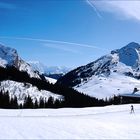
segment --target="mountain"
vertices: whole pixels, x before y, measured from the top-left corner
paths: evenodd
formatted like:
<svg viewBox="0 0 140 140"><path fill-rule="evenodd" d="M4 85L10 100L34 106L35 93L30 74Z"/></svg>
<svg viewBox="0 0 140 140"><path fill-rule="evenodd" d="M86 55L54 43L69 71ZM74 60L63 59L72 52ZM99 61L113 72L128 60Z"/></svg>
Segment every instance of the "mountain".
<svg viewBox="0 0 140 140"><path fill-rule="evenodd" d="M49 107L53 108L64 107L84 107L88 106L99 105L99 103L104 102L99 100L83 94L71 88L62 85L56 84L52 84L55 82L54 79L49 78L45 76L38 71L37 70L33 70L31 66L19 57L19 56L16 50L5 46L4 45L0 45L0 108L44 108Z"/></svg>
<svg viewBox="0 0 140 140"><path fill-rule="evenodd" d="M120 49L115 50L111 51L111 53L100 58L95 61L88 64L84 66L79 67L71 71L59 79L58 78L57 84L60 84L72 87L77 90L91 96L99 98L108 98L114 95L123 94L129 94L133 93L134 89L135 88L140 89L140 60L140 46L138 43L132 42Z"/></svg>
<svg viewBox="0 0 140 140"><path fill-rule="evenodd" d="M16 50L12 48L4 46L5 45L0 45L0 91L6 92L8 91L10 95L10 97L12 97L16 96L19 104L24 102L24 100L28 95L32 98L33 102L42 98L47 101L49 97L53 97L54 100L63 98L63 96L56 94L47 90L40 90L35 84L31 83L31 80L32 78L40 80L46 79L46 82L51 81L51 83L54 83L53 79L51 79L47 77L43 77L37 70L35 71L30 65L20 58Z"/></svg>
<svg viewBox="0 0 140 140"><path fill-rule="evenodd" d="M43 74L44 74L48 77L55 79L58 79L64 75L71 70L71 69L64 66L47 66L38 61L29 61L28 63L32 66L33 70L38 71Z"/></svg>
<svg viewBox="0 0 140 140"><path fill-rule="evenodd" d="M33 70L28 63L27 63L21 59L18 55L17 51L15 49L8 47L3 46L5 45L0 45L0 66L2 67L13 66L19 70L20 71L26 71L30 76L31 77L40 78L39 74L38 72Z"/></svg>

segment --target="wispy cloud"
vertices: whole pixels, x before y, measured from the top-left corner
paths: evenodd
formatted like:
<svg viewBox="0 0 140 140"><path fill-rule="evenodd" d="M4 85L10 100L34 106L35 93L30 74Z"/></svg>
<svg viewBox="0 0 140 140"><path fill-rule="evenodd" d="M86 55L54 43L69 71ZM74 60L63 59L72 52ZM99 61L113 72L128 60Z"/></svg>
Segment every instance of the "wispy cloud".
<svg viewBox="0 0 140 140"><path fill-rule="evenodd" d="M91 7L91 9L92 7L94 11L98 17L98 18L103 19L102 15L100 13L94 4L93 1L89 0L86 0L86 1Z"/></svg>
<svg viewBox="0 0 140 140"><path fill-rule="evenodd" d="M140 0L88 0L89 2L93 4L101 11L107 12L111 13L115 15L121 19L123 18L124 19L132 19L139 20L140 22Z"/></svg>
<svg viewBox="0 0 140 140"><path fill-rule="evenodd" d="M56 44L50 43L46 43L42 45L46 46L44 47L51 48L64 51L64 52L68 52L76 54L82 54L80 51L73 49L73 47L68 46L70 45L66 46L68 45Z"/></svg>
<svg viewBox="0 0 140 140"><path fill-rule="evenodd" d="M67 51L75 53L78 51L70 49L70 46L76 46L82 48L87 48L96 50L107 51L107 49L102 48L95 46L84 44L77 43L71 42L62 41L54 40L40 39L29 38L17 37L6 37L0 36L0 38L10 39L17 40L22 40L35 41L43 43L43 44L48 46L49 48L49 45L51 46L50 47L58 49ZM54 46L51 45L50 44L48 45L48 43L55 44L59 46L55 46L53 45ZM69 45L69 48L66 48L65 45Z"/></svg>
<svg viewBox="0 0 140 140"><path fill-rule="evenodd" d="M16 5L9 3L4 2L0 2L0 9L10 9L8 10L16 9Z"/></svg>

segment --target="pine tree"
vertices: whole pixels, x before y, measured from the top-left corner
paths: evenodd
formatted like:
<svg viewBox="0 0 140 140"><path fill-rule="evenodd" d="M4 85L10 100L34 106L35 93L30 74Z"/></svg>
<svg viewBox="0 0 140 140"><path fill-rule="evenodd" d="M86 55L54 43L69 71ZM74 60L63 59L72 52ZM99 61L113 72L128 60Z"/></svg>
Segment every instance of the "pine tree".
<svg viewBox="0 0 140 140"><path fill-rule="evenodd" d="M27 99L26 97L24 103L23 108L33 108L34 106L33 102L30 96L28 95Z"/></svg>
<svg viewBox="0 0 140 140"><path fill-rule="evenodd" d="M36 99L34 103L34 107L35 109L39 108L39 105L37 99Z"/></svg>
<svg viewBox="0 0 140 140"><path fill-rule="evenodd" d="M45 108L45 102L43 98L40 98L39 104L39 108Z"/></svg>
<svg viewBox="0 0 140 140"><path fill-rule="evenodd" d="M18 109L19 107L17 100L17 99L16 95L14 98L11 98L10 103L10 108L13 109Z"/></svg>

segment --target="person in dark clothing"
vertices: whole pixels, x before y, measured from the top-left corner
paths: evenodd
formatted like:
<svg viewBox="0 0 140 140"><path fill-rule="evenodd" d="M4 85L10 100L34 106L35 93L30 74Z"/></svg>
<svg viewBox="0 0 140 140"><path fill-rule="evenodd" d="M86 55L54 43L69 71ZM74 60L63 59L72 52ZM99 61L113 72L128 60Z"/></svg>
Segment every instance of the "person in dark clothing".
<svg viewBox="0 0 140 140"><path fill-rule="evenodd" d="M129 113L134 113L134 107L135 106L131 105L131 112Z"/></svg>

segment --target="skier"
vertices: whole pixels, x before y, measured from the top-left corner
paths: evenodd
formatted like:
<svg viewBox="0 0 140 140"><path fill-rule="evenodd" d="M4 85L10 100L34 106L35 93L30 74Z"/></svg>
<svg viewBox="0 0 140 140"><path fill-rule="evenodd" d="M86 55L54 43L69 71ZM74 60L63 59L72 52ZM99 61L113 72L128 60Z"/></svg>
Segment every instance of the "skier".
<svg viewBox="0 0 140 140"><path fill-rule="evenodd" d="M135 106L131 105L131 112L129 113L134 113L134 107Z"/></svg>

